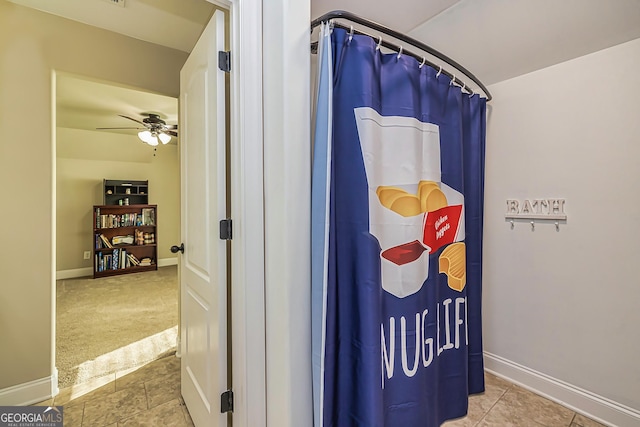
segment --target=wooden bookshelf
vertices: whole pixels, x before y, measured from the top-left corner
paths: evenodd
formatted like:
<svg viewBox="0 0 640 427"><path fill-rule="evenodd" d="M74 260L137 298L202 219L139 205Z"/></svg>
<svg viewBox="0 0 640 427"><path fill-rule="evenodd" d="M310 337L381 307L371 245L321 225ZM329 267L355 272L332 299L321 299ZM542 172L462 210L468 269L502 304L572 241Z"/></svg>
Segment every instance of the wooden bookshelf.
<svg viewBox="0 0 640 427"><path fill-rule="evenodd" d="M97 278L146 271L157 270L157 205L138 204L134 205L93 205L93 277ZM145 265L146 260L149 264Z"/></svg>

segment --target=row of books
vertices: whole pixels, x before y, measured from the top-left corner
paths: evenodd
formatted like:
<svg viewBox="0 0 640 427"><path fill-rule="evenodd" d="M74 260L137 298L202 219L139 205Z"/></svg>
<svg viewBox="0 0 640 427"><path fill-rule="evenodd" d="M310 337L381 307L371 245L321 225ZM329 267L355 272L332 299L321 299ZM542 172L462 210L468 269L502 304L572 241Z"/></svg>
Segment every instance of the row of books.
<svg viewBox="0 0 640 427"><path fill-rule="evenodd" d="M155 226L155 215L152 209L143 209L141 213L108 214L102 215L100 213L100 209L96 208L96 228L113 228L135 226Z"/></svg>
<svg viewBox="0 0 640 427"><path fill-rule="evenodd" d="M129 253L124 249L114 248L112 253L96 253L95 258L95 268L96 272L102 272L110 270L117 270L127 268L134 266L148 266L153 264L153 260L147 257L139 259L134 255Z"/></svg>
<svg viewBox="0 0 640 427"><path fill-rule="evenodd" d="M95 237L95 248L98 249L109 248L113 248L113 246L109 240L109 239L104 236L104 234L96 234Z"/></svg>

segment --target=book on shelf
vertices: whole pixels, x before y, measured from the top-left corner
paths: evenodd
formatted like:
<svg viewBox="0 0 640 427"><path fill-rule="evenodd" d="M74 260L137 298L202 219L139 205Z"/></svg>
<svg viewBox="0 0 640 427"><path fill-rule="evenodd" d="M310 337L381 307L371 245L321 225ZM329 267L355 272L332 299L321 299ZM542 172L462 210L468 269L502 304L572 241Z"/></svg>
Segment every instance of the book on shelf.
<svg viewBox="0 0 640 427"><path fill-rule="evenodd" d="M121 269L126 268L126 262L127 258L126 255L126 251L125 249L121 249L120 251L119 258L119 263L118 268Z"/></svg>
<svg viewBox="0 0 640 427"><path fill-rule="evenodd" d="M113 248L113 246L109 240L104 234L98 234L96 238L96 249L109 248Z"/></svg>
<svg viewBox="0 0 640 427"><path fill-rule="evenodd" d="M142 221L141 225L152 226L156 225L155 224L155 209L153 208L143 208L141 213L142 217Z"/></svg>
<svg viewBox="0 0 640 427"><path fill-rule="evenodd" d="M136 266L140 264L140 261L132 254L127 254L128 259L131 265Z"/></svg>
<svg viewBox="0 0 640 427"><path fill-rule="evenodd" d="M152 265L152 261L151 258L145 257L140 260L140 266L148 266Z"/></svg>
<svg viewBox="0 0 640 427"><path fill-rule="evenodd" d="M128 235L124 236L113 236L110 242L114 245L132 245L134 242L134 236L132 235Z"/></svg>
<svg viewBox="0 0 640 427"><path fill-rule="evenodd" d="M119 248L118 250L117 248L113 250L113 256L111 264L111 269L113 270L117 270L119 266Z"/></svg>

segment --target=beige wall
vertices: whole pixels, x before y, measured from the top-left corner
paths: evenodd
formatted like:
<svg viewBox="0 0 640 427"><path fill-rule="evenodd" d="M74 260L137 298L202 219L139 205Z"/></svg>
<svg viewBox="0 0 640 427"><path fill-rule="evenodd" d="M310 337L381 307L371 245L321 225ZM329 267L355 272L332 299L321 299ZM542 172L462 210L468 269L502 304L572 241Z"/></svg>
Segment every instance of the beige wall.
<svg viewBox="0 0 640 427"><path fill-rule="evenodd" d="M0 214L0 322L0 389L47 377L52 374L52 279L55 268L52 264L52 189L53 185L52 166L54 158L52 152L52 71L58 70L120 83L175 97L179 96L179 70L187 57L186 53L164 48L26 8L0 0L0 127L2 134L0 145L0 181L3 187Z"/></svg>
<svg viewBox="0 0 640 427"><path fill-rule="evenodd" d="M640 38L596 53L490 86L494 98L489 109L487 138L484 249L484 328L485 350L493 355L630 408L640 414L640 365L638 361L638 337L640 289L637 270L640 229L640 203L636 197L640 188L640 125L637 95L640 91ZM556 231L554 223L537 224L533 232L529 223L516 223L513 231L505 220L506 200L542 197L565 198L568 221ZM615 425L637 425L637 419L624 421L608 420Z"/></svg>
<svg viewBox="0 0 640 427"><path fill-rule="evenodd" d="M157 238L159 259L176 257L169 250L170 245L180 242L180 185L178 145L159 146L154 156L153 147L142 143L136 136L62 128L57 129L57 242L56 253L57 271L92 267L92 260L83 260L83 252L92 250L93 237L92 206L103 204L103 179L149 180L149 204L158 204L158 223Z"/></svg>

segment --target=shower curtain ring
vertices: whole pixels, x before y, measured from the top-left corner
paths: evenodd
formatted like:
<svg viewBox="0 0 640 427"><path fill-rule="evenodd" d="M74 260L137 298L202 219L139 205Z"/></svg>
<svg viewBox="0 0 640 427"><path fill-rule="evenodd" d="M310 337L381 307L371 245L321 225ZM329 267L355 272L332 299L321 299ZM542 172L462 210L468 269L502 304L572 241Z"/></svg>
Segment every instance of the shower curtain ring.
<svg viewBox="0 0 640 427"><path fill-rule="evenodd" d="M441 75L442 71L442 66L439 66L439 70L437 74L436 73L436 78L437 78Z"/></svg>
<svg viewBox="0 0 640 427"><path fill-rule="evenodd" d="M453 76L450 82L450 86L453 85L454 85L456 78L455 74L453 74Z"/></svg>
<svg viewBox="0 0 640 427"><path fill-rule="evenodd" d="M467 89L470 91L469 98L472 98L475 94L475 93L471 87Z"/></svg>
<svg viewBox="0 0 640 427"><path fill-rule="evenodd" d="M421 63L419 66L420 70L423 67L426 61L426 59L424 56Z"/></svg>
<svg viewBox="0 0 640 427"><path fill-rule="evenodd" d="M382 42L382 36L379 36L379 39L376 47L376 51L380 50Z"/></svg>
<svg viewBox="0 0 640 427"><path fill-rule="evenodd" d="M354 32L354 28L352 24L350 27L349 40L348 38L349 42L351 42L353 37Z"/></svg>
<svg viewBox="0 0 640 427"><path fill-rule="evenodd" d="M403 47L401 45L398 53L397 58L398 60L401 56L403 51Z"/></svg>
<svg viewBox="0 0 640 427"><path fill-rule="evenodd" d="M461 91L462 93L466 88L466 84L463 80L462 84L463 84Z"/></svg>

